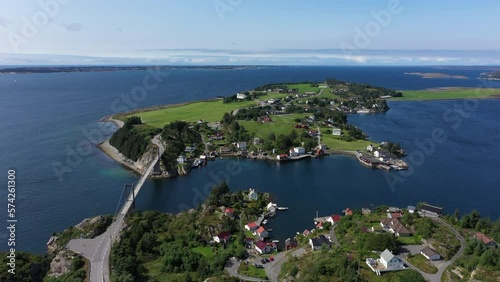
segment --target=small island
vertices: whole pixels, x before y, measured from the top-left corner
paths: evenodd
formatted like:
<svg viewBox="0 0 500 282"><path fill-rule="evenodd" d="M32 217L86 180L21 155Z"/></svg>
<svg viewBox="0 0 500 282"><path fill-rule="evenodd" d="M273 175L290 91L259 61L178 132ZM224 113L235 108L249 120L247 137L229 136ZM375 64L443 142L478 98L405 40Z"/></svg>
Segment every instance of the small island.
<svg viewBox="0 0 500 282"><path fill-rule="evenodd" d="M494 71L492 72L487 72L481 73L478 79L487 80L500 80L500 71Z"/></svg>
<svg viewBox="0 0 500 282"><path fill-rule="evenodd" d="M129 168L141 173L155 154L155 147L150 141L157 135L161 137L162 143L166 148L157 170L153 173L153 177L165 178L188 174L191 169L204 165L218 157L241 157L261 160L283 162L295 161L310 158L317 158L331 154L340 154L356 156L370 147L374 148L373 153L391 157L390 164L383 160L374 167L385 169L404 169L408 166L398 159L405 155L399 144L390 142L378 144L367 139L367 135L354 125L348 123L348 114L367 114L383 112L389 110L386 100L395 97L402 97L401 92L365 84L359 84L332 79L322 82L278 83L265 85L224 97L218 97L208 100L175 105L160 106L128 112L106 117L101 120L114 122L121 128L113 134L109 141L99 145L102 150ZM376 159L384 157L376 155Z"/></svg>
<svg viewBox="0 0 500 282"><path fill-rule="evenodd" d="M416 72L409 72L411 73L406 72L403 74L408 75L420 76L421 78L430 79L444 79L442 78L451 79L467 79L469 78L463 75L454 75L443 73L436 73Z"/></svg>

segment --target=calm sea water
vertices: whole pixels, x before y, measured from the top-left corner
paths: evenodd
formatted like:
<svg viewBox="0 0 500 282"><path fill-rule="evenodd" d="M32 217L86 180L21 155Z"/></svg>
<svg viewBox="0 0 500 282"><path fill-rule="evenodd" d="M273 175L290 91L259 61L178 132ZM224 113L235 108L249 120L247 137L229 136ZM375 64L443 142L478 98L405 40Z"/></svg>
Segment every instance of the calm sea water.
<svg viewBox="0 0 500 282"><path fill-rule="evenodd" d="M498 169L500 156L499 144L500 128L496 117L500 107L499 100L483 100L460 108L462 101L406 102L392 102L390 111L383 114L350 116L349 120L363 129L376 141L391 140L399 142L407 149L416 165L410 175L402 175L395 179L398 174L367 169L360 166L354 158L339 156L294 163L282 164L226 159L218 160L186 177L160 181L147 181L138 198L138 207L142 209L154 209L166 212L176 212L199 204L208 191L208 187L218 179L227 179L233 189L247 189L251 187L272 193L279 204L291 208L270 223L276 238L290 237L297 231L312 227L312 219L317 211L322 215L338 212L347 206L355 208L381 204L405 205L426 201L445 206L449 213L457 207L464 211L476 208L482 213L495 217L500 215L498 204L500 198ZM93 215L115 212L123 185L136 181L138 177L115 163L95 148L85 146L89 140L95 142L110 135L113 129L101 127L96 120L115 111L117 103L124 104L120 95L128 93L136 86L141 85L147 71L126 71L128 72L0 75L0 180L4 188L0 189L1 206L6 206L7 169L15 169L17 177L17 245L20 250L43 253L50 235ZM144 100L131 106L140 107L189 101L233 93L267 83L283 81L320 80L330 77L358 82L364 82L397 89L423 89L433 87L460 86L475 87L481 84L476 78L481 71L445 71L472 77L467 80L439 79L423 79L402 74L406 72L436 72L432 68L399 67L279 67L271 68L228 70L170 70L158 87L150 91ZM434 152L427 154L417 145L419 141L431 137L433 129L440 129L448 135L445 143L436 144ZM58 178L53 170L56 163L70 165L71 169ZM6 249L6 233L2 232L0 250ZM499 82L489 82L487 86L500 87ZM75 158L75 151L80 152L85 157ZM5 225L6 215L2 212L1 220ZM392 176L393 185L387 180L387 176ZM99 135L89 134L98 129ZM424 153L423 160L416 158Z"/></svg>

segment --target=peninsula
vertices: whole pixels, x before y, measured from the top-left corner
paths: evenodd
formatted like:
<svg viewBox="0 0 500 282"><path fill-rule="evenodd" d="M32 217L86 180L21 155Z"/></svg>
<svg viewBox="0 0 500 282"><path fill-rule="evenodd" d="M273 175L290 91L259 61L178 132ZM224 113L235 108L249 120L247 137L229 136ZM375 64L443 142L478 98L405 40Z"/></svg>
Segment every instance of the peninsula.
<svg viewBox="0 0 500 282"><path fill-rule="evenodd" d="M463 75L453 75L445 73L436 73L416 72L411 72L409 73L403 73L406 75L410 75L419 76L423 78L430 79L436 79L440 78L440 79L444 78L459 79L467 79L469 78Z"/></svg>
<svg viewBox="0 0 500 282"><path fill-rule="evenodd" d="M126 165L141 173L141 168L149 162L150 156L148 144L150 139L160 133L167 149L161 159L161 165L154 177L172 177L189 173L190 169L206 164L208 160L221 156L243 157L283 162L319 157L330 154L345 154L358 156L361 151L380 159L374 167L386 169L406 169L406 164L398 159L405 154L399 145L391 142L376 143L368 140L366 135L358 128L348 123L347 118L348 114L365 114L383 112L389 110L386 99L403 96L401 92L365 84L359 84L332 79L328 79L324 82L282 83L264 85L249 91L243 91L227 97L216 97L210 100L149 108L107 117L102 121L113 121L119 125L126 124L111 137L108 143L100 144L101 149Z"/></svg>

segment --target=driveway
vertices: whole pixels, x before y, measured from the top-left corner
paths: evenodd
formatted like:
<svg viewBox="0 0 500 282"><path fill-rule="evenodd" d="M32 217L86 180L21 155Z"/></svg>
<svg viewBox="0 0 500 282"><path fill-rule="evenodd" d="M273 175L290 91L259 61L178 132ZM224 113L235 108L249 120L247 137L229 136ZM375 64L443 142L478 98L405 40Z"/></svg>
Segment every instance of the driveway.
<svg viewBox="0 0 500 282"><path fill-rule="evenodd" d="M232 258L226 263L225 268L225 269L231 276L236 277L244 281L250 281L255 282L268 281L257 278L250 277L238 274L238 269L241 263L241 261Z"/></svg>
<svg viewBox="0 0 500 282"><path fill-rule="evenodd" d="M295 256L299 257L305 254L306 251L305 248L300 248L292 250L291 250L279 253L274 256L274 261L268 263L263 266L265 266L265 270L268 277L272 282L278 282L278 277L281 270L283 264L288 260L290 256Z"/></svg>

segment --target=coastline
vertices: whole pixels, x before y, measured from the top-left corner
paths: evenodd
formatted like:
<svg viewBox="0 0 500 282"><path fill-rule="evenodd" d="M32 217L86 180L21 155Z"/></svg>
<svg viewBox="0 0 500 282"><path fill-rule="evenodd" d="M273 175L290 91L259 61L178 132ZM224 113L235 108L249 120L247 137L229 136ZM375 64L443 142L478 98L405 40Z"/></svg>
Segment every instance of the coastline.
<svg viewBox="0 0 500 282"><path fill-rule="evenodd" d="M112 159L128 169L140 175L142 175L142 174L141 170L137 167L135 163L128 159L124 156L114 147L109 143L109 140L106 141L98 144L97 143L96 147Z"/></svg>

